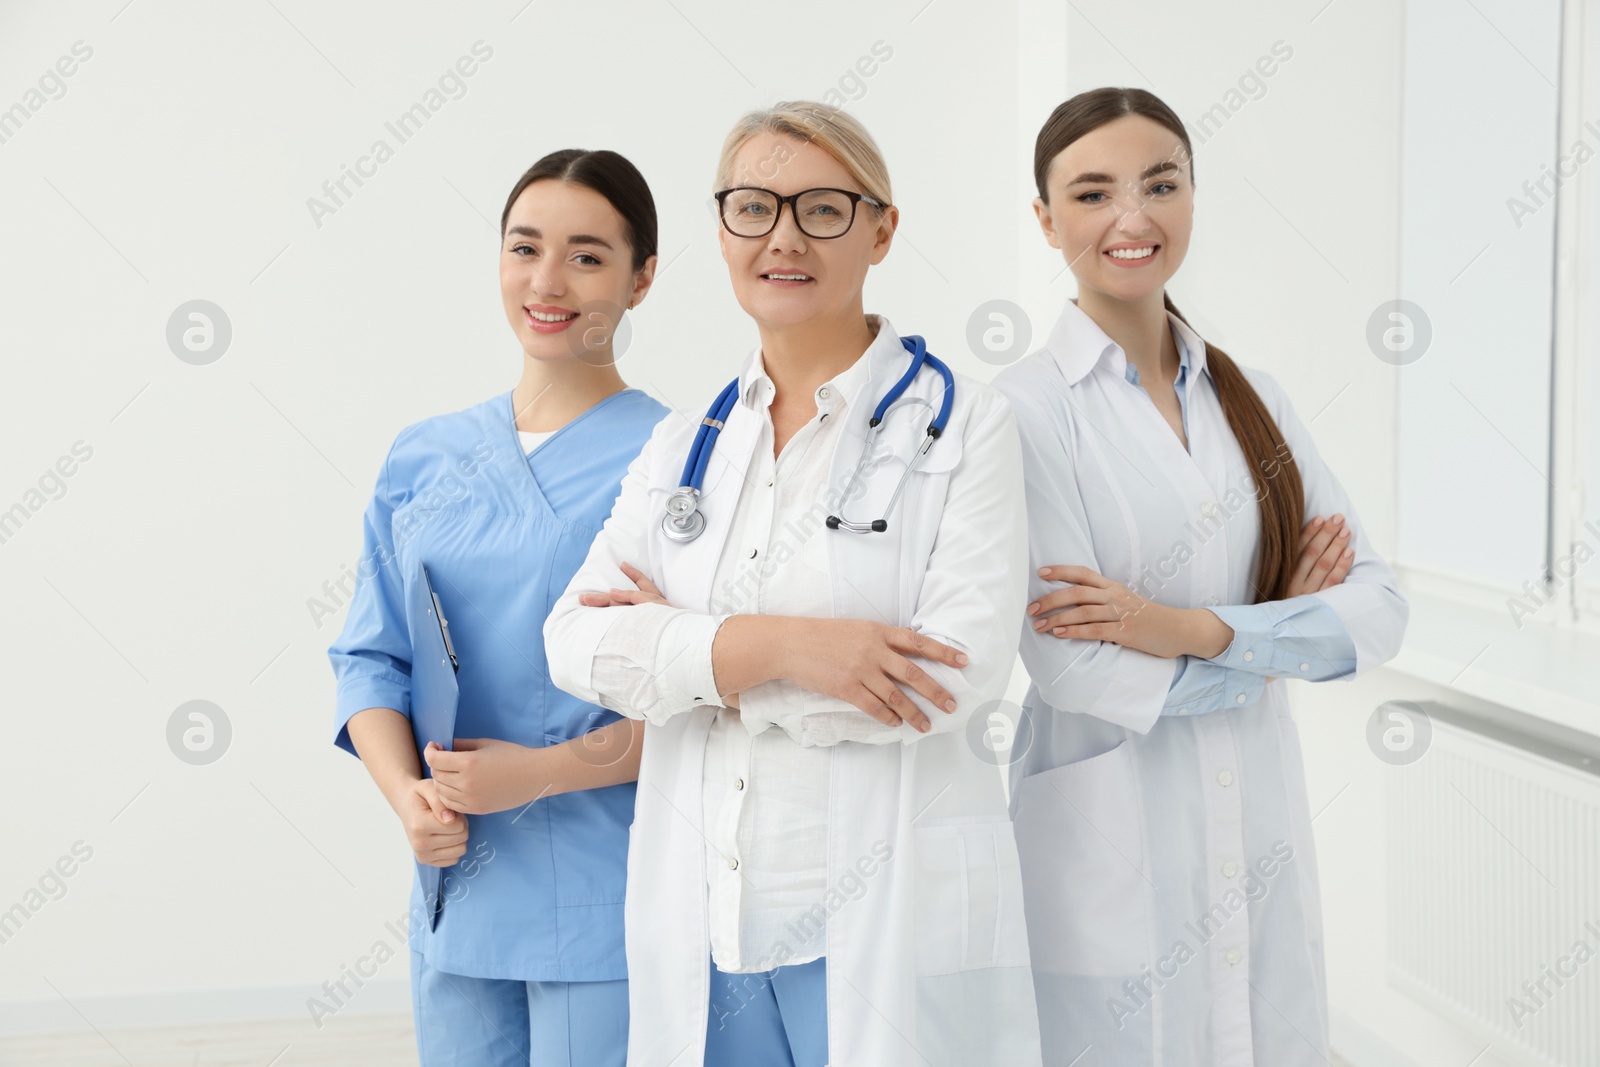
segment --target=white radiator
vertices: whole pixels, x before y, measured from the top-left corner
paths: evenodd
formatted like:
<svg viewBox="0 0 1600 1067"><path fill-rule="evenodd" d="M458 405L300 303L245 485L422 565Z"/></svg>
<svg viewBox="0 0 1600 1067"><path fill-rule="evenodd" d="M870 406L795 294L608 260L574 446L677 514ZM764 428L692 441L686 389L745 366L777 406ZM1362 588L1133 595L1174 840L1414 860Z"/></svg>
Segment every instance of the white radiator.
<svg viewBox="0 0 1600 1067"><path fill-rule="evenodd" d="M1593 738L1542 725L1520 716L1499 716L1496 722L1446 706L1422 703L1432 725L1431 744L1418 762L1387 768L1387 965L1391 984L1482 1038L1509 1061L1540 1067L1597 1067L1600 1062L1600 754Z"/></svg>

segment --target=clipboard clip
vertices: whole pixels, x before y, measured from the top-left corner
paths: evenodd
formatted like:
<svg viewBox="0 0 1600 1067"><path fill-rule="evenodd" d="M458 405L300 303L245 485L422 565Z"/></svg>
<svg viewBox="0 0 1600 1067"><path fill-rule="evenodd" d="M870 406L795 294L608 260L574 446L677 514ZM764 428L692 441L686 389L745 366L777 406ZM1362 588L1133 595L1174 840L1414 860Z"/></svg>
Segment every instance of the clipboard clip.
<svg viewBox="0 0 1600 1067"><path fill-rule="evenodd" d="M448 622L443 613L436 593L429 591L439 623L442 637L453 670L459 672L459 663L451 639L448 627Z"/></svg>
<svg viewBox="0 0 1600 1067"><path fill-rule="evenodd" d="M432 613L437 621L444 646L450 661L453 671L459 673L459 662L453 646L448 627L448 622L444 614L438 597L432 586L424 565L422 571L432 605Z"/></svg>

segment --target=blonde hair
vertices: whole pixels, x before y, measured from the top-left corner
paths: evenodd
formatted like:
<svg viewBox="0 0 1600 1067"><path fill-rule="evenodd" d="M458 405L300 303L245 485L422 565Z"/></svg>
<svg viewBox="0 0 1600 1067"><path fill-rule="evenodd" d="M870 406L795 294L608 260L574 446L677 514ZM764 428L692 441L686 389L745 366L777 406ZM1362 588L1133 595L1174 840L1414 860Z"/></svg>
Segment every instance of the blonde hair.
<svg viewBox="0 0 1600 1067"><path fill-rule="evenodd" d="M761 133L779 134L816 145L846 168L864 193L890 206L893 202L888 169L876 142L858 120L837 108L812 101L779 101L774 107L748 112L736 122L725 140L718 165L716 189L735 184L732 173L736 156L747 141ZM880 215L883 209L873 209Z"/></svg>

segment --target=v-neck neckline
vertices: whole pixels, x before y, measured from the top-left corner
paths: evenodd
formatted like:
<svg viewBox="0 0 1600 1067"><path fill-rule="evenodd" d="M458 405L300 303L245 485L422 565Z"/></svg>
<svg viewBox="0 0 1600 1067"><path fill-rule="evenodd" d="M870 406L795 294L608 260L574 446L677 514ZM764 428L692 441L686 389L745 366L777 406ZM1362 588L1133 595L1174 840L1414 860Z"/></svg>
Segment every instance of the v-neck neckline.
<svg viewBox="0 0 1600 1067"><path fill-rule="evenodd" d="M510 416L496 421L502 421L521 466L535 497L546 512L553 518L559 518L532 470L532 458L550 446L570 429L587 419L625 394L639 392L635 387L625 387L600 400L556 430L530 453L523 452L515 420L514 388L501 396L502 413Z"/></svg>
<svg viewBox="0 0 1600 1067"><path fill-rule="evenodd" d="M1169 317L1168 327L1179 353L1180 370L1171 387L1180 407L1180 424L1184 427L1181 436L1167 421L1149 389L1143 383L1143 374L1137 383L1128 379L1124 371L1122 381L1144 398L1144 403L1153 414L1156 425L1177 444L1184 455L1198 466L1193 450L1193 422L1186 417L1188 410L1187 397L1177 397L1180 378L1185 388L1193 383L1193 373L1186 374L1183 360L1186 344ZM1124 354L1125 367L1131 365ZM1192 372L1192 365L1186 368Z"/></svg>

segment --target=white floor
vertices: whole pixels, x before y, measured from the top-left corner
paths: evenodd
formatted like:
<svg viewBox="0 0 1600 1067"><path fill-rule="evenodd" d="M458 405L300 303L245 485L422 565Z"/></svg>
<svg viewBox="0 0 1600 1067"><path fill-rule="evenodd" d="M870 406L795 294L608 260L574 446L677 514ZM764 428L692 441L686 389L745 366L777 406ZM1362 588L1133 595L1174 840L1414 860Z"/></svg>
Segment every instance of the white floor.
<svg viewBox="0 0 1600 1067"><path fill-rule="evenodd" d="M287 1037L304 1035L303 1021L238 1023L200 1028L149 1029L7 1039L0 1038L0 1063L8 1067L315 1067L416 1067L418 1062L409 1015L373 1016L334 1019L312 1040L289 1041ZM1331 1067L1351 1067L1335 1053Z"/></svg>
<svg viewBox="0 0 1600 1067"><path fill-rule="evenodd" d="M410 1015L336 1016L308 1040L304 1019L221 1024L211 1026L114 1030L58 1035L0 1038L0 1063L8 1067L335 1067L415 1067L418 1063Z"/></svg>

